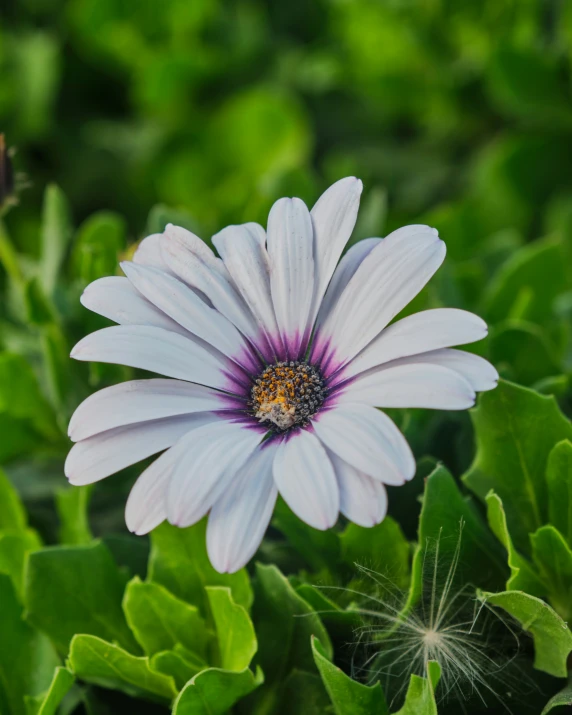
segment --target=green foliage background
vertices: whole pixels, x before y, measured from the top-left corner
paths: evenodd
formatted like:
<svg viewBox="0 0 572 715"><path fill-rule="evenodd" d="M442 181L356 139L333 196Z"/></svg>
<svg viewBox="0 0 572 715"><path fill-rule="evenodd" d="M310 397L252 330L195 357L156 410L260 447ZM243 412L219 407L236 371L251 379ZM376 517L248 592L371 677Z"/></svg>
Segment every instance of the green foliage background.
<svg viewBox="0 0 572 715"><path fill-rule="evenodd" d="M5 715L136 713L250 713L254 715L388 713L380 685L351 682L348 645L359 622L354 604L313 587L317 584L347 587L355 577L355 561L389 575L412 604L419 598L424 575L418 570L428 538L456 539L461 517L465 525L458 577L523 626L522 653L531 692L498 692L516 713L566 712L572 703L572 689L564 683L572 639L566 623L572 616L572 384L572 5L562 0L329 0L319 2L244 0L7 0L0 11L0 128L17 151L14 166L27 177L18 205L5 208L0 230L0 460L6 474L0 480L0 714ZM117 263L143 235L161 230L168 220L191 228L206 240L225 224L265 219L274 199L296 194L311 204L331 182L350 173L364 179L365 189L355 241L411 222L435 225L448 246L447 264L408 310L445 305L476 311L490 324L490 336L472 348L492 360L507 382L483 396L473 415L393 411L420 461L414 482L390 493L390 518L372 531L342 524L324 535L302 525L281 503L255 565L231 578L214 574L205 558L203 525L182 532L162 525L149 540L128 535L123 524L123 504L138 467L89 488L66 489L62 467L69 444L65 433L70 413L89 392L132 375L125 367L73 364L67 355L76 340L105 323L79 306L79 295L88 282L117 270ZM412 677L406 699L388 700L392 713L458 713L458 701L440 702L440 665ZM486 707L468 693L467 712L505 711L494 697Z"/></svg>

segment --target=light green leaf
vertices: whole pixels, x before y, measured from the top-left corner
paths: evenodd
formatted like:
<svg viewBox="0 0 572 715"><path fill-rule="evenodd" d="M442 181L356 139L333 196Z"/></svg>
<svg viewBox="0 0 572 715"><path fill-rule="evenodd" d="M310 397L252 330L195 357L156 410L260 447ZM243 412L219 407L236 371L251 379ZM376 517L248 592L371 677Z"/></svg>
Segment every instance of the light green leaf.
<svg viewBox="0 0 572 715"><path fill-rule="evenodd" d="M204 620L200 616L196 607L190 605L174 596L166 589L159 584L143 582L136 576L127 586L123 602L123 608L128 623L135 637L147 655L153 655L158 652L171 650L179 643L190 651L204 657L208 634Z"/></svg>
<svg viewBox="0 0 572 715"><path fill-rule="evenodd" d="M498 593L482 593L488 604L501 607L519 621L523 629L530 632L534 640L535 652L534 667L556 677L567 677L567 658L572 649L572 635L567 625L548 604L537 598L519 591L506 591Z"/></svg>
<svg viewBox="0 0 572 715"><path fill-rule="evenodd" d="M548 493L545 476L548 457L554 445L563 439L572 438L572 424L560 411L554 398L542 396L526 388L502 381L495 390L481 394L478 407L471 412L476 433L477 449L475 460L464 478L465 483L482 499L492 490L500 497L504 506L508 528L517 549L525 553L529 550L528 534L541 526L546 520L548 509Z"/></svg>
<svg viewBox="0 0 572 715"><path fill-rule="evenodd" d="M545 707L542 711L541 715L547 715L555 709L561 707L572 706L572 683L569 682L564 689L551 698ZM563 713L567 711L559 711Z"/></svg>
<svg viewBox="0 0 572 715"><path fill-rule="evenodd" d="M215 668L210 668L198 674L190 681L180 693L174 705L173 715L225 715L234 704L257 688L264 680L262 672L259 668L255 675L248 668L241 672L230 672Z"/></svg>
<svg viewBox="0 0 572 715"><path fill-rule="evenodd" d="M25 529L27 522L26 514L23 505L17 492L3 470L0 469L0 529Z"/></svg>
<svg viewBox="0 0 572 715"><path fill-rule="evenodd" d="M106 688L118 690L135 697L148 697L152 699L170 700L175 697L177 692L173 678L151 670L148 657L137 657L117 646L92 635L75 635L71 642L68 664L73 673L80 679Z"/></svg>
<svg viewBox="0 0 572 715"><path fill-rule="evenodd" d="M70 243L72 231L70 211L68 201L58 186L52 184L47 187L45 192L42 217L40 279L42 285L48 296L51 296L55 288L60 270Z"/></svg>
<svg viewBox="0 0 572 715"><path fill-rule="evenodd" d="M529 562L515 549L506 524L506 518L501 499L493 491L486 496L488 522L492 530L507 551L507 560L511 573L510 577L506 583L507 590L522 590L532 595L540 597L546 595L546 586Z"/></svg>
<svg viewBox="0 0 572 715"><path fill-rule="evenodd" d="M71 638L77 633L88 633L113 641L137 652L138 647L125 620L121 607L125 581L107 548L100 542L95 542L90 545L69 547L52 547L31 553L28 560L25 588L25 602L29 621L48 634L61 652L66 654Z"/></svg>
<svg viewBox="0 0 572 715"><path fill-rule="evenodd" d="M149 579L164 586L173 594L199 608L204 615L208 612L208 601L205 590L205 586L226 586L231 589L235 602L247 608L252 604L252 590L247 572L243 569L233 574L220 574L212 567L206 551L206 519L193 526L182 530L165 522L151 533L152 545L149 566Z"/></svg>
<svg viewBox="0 0 572 715"><path fill-rule="evenodd" d="M572 620L572 553L563 536L551 525L542 527L531 535L532 555L538 572L547 586L543 595L548 595L548 599L552 606L565 621Z"/></svg>
<svg viewBox="0 0 572 715"><path fill-rule="evenodd" d="M79 278L84 285L102 277L116 274L119 255L125 244L125 236L126 228L125 221L120 215L107 211L100 211L93 214L81 224L75 236L72 255L72 266L73 274Z"/></svg>
<svg viewBox="0 0 572 715"><path fill-rule="evenodd" d="M233 602L230 589L223 587L207 587L207 593L217 632L221 665L223 669L240 672L249 666L252 659L257 650L257 641L252 622L245 608Z"/></svg>
<svg viewBox="0 0 572 715"><path fill-rule="evenodd" d="M435 690L438 684L441 674L441 669L439 665L436 661L429 661L427 665L427 678L423 678L416 675L411 675L409 686L404 705L395 715L437 715L438 713L435 698Z"/></svg>
<svg viewBox="0 0 572 715"><path fill-rule="evenodd" d="M8 576L0 574L0 713L8 715L26 715L25 696L37 696L49 687L55 667L59 664L59 659L49 639L37 631L24 621L22 607L18 601L12 582Z"/></svg>
<svg viewBox="0 0 572 715"><path fill-rule="evenodd" d="M74 675L66 667L58 666L55 670L51 683L47 691L39 695L26 697L26 709L27 715L56 715L58 708L66 694L68 693L75 680Z"/></svg>
<svg viewBox="0 0 572 715"><path fill-rule="evenodd" d="M179 691L194 675L207 668L207 664L203 661L199 661L195 659L191 660L186 657L182 654L173 650L158 652L150 658L150 666L152 670L173 677Z"/></svg>
<svg viewBox="0 0 572 715"><path fill-rule="evenodd" d="M549 522L554 525L567 540L569 545L572 546L572 442L565 440L557 444L549 454L546 476L548 491L548 510Z"/></svg>
<svg viewBox="0 0 572 715"><path fill-rule="evenodd" d="M315 635L322 643L326 657L332 658L332 648L328 634L319 617L302 597L298 595L288 581L274 565L256 565L257 579L255 583L256 596L253 609L253 619L259 644L259 662L264 672L267 687L253 698L260 696L267 704L273 701L276 706L280 699L280 690L289 673L294 669L316 672L311 647L311 636Z"/></svg>
<svg viewBox="0 0 572 715"><path fill-rule="evenodd" d="M72 545L90 544L92 537L88 519L88 507L93 485L86 486L66 488L57 490L55 495L60 524L59 539L61 544Z"/></svg>
<svg viewBox="0 0 572 715"><path fill-rule="evenodd" d="M383 691L379 682L372 686L366 686L354 680L347 675L338 667L332 663L325 653L319 641L313 636L312 645L314 659L334 708L335 715L389 715Z"/></svg>
<svg viewBox="0 0 572 715"><path fill-rule="evenodd" d="M0 531L0 573L10 576L12 580L19 597L22 598L24 586L24 572L27 554L41 548L41 541L37 533L32 529L26 529L17 531Z"/></svg>
<svg viewBox="0 0 572 715"><path fill-rule="evenodd" d="M391 517L387 517L379 524L370 528L363 527L350 523L339 537L342 548L342 559L353 568L357 565L366 567L382 574L388 578L400 588L408 588L410 573L410 558L411 548L400 527Z"/></svg>

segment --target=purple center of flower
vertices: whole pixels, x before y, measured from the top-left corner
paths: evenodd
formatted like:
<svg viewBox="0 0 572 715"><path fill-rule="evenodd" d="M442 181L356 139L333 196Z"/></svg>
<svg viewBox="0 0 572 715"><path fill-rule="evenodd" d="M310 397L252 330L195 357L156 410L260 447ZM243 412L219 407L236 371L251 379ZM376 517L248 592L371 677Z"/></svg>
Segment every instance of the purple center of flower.
<svg viewBox="0 0 572 715"><path fill-rule="evenodd" d="M324 380L318 368L301 361L291 361L289 362L279 362L266 368L255 381L251 391L250 407L255 418L262 422L270 422L276 431L283 432L293 427L306 425L314 414L320 409L327 395Z"/></svg>

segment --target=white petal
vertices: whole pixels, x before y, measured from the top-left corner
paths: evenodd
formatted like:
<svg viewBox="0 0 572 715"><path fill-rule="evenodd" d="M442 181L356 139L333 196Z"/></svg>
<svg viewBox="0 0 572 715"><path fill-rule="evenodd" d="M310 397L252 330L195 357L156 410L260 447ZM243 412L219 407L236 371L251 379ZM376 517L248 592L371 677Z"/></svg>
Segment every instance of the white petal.
<svg viewBox="0 0 572 715"><path fill-rule="evenodd" d="M256 321L239 293L221 259L216 257L210 248L198 237L186 230L169 224L165 230L162 246L162 254L172 271L183 281L202 292L217 310L235 325L242 333L253 341L257 341L260 336L260 330Z"/></svg>
<svg viewBox="0 0 572 715"><path fill-rule="evenodd" d="M218 357L204 346L193 340L160 328L145 326L114 326L91 333L80 341L72 350L71 357L78 360L119 364L146 370L170 377L198 383L220 389L231 389L230 378L225 372L231 370L233 364L222 356Z"/></svg>
<svg viewBox="0 0 572 715"><path fill-rule="evenodd" d="M185 415L116 428L96 435L75 444L70 451L66 460L64 469L66 477L73 485L84 485L98 481L120 470L173 445L181 436L199 426L210 423L218 418L209 413L200 413L195 415Z"/></svg>
<svg viewBox="0 0 572 715"><path fill-rule="evenodd" d="M311 211L314 235L315 284L313 320L317 314L323 297L345 247L355 226L363 185L361 181L354 177L347 177L336 182L323 193L314 206Z"/></svg>
<svg viewBox="0 0 572 715"><path fill-rule="evenodd" d="M452 346L466 344L480 340L487 335L487 324L479 317L467 311L455 309L435 309L421 312L407 317L389 326L346 366L342 373L344 378L356 375L369 369L396 359Z"/></svg>
<svg viewBox="0 0 572 715"><path fill-rule="evenodd" d="M391 234L370 252L363 261L351 279L342 295L322 327L315 342L314 357L330 350L330 361L343 364L353 357L378 335L381 331L412 299L426 284L444 260L446 250L445 245L431 229Z"/></svg>
<svg viewBox="0 0 572 715"><path fill-rule="evenodd" d="M127 278L116 276L111 276L98 279L87 286L80 299L84 307L121 325L147 325L157 327L187 335L187 331L144 298L131 284Z"/></svg>
<svg viewBox="0 0 572 715"><path fill-rule="evenodd" d="M461 410L473 407L475 400L475 393L469 382L458 373L446 367L425 363L396 365L390 364L359 376L334 395L338 403L359 402L380 407L441 409L446 410Z"/></svg>
<svg viewBox="0 0 572 715"><path fill-rule="evenodd" d="M387 484L400 485L414 477L416 467L414 458L408 443L390 418L375 408L362 404L345 403L332 409L321 412L312 424L319 439L333 452L343 460L364 473Z"/></svg>
<svg viewBox="0 0 572 715"><path fill-rule="evenodd" d="M491 363L479 356L461 350L449 349L440 349L393 361L388 367L395 365L416 364L422 364L439 365L457 372L470 384L474 391L486 391L496 388L499 377L498 372Z"/></svg>
<svg viewBox="0 0 572 715"><path fill-rule="evenodd" d="M184 414L225 409L231 408L231 399L221 393L204 386L178 380L160 379L152 379L131 381L105 388L93 394L81 403L72 416L68 430L69 437L75 442L104 431L125 425Z"/></svg>
<svg viewBox="0 0 572 715"><path fill-rule="evenodd" d="M297 198L289 199L284 198L277 201L269 213L267 242L271 268L270 282L272 298L276 317L288 357L296 359L308 340L311 327L310 318L314 288L314 268L312 223L309 212L304 202Z"/></svg>
<svg viewBox="0 0 572 715"><path fill-rule="evenodd" d="M372 478L342 460L332 452L327 450L335 471L340 492L340 511L353 522L364 527L371 527L381 522L386 516L388 503L386 490L382 482Z"/></svg>
<svg viewBox="0 0 572 715"><path fill-rule="evenodd" d="M173 448L170 448L156 459L138 478L131 490L126 504L125 517L127 528L133 533L140 535L148 533L161 523L167 519L166 496L169 481L174 465Z"/></svg>
<svg viewBox="0 0 572 715"><path fill-rule="evenodd" d="M334 471L325 449L316 436L307 430L302 430L288 436L279 446L274 462L273 472L275 482L282 497L298 517L316 529L325 530L333 526L337 519L339 508L339 492Z"/></svg>
<svg viewBox="0 0 572 715"><path fill-rule="evenodd" d="M124 262L121 265L131 283L147 300L189 332L210 344L224 354L251 368L255 368L258 364L252 353L251 349L241 334L231 322L216 310L210 307L190 288L179 280L155 268Z"/></svg>
<svg viewBox="0 0 572 715"><path fill-rule="evenodd" d="M151 266L171 274L171 271L163 257L161 246L163 238L163 234L153 234L141 240L133 256L133 262L140 265Z"/></svg>
<svg viewBox="0 0 572 715"><path fill-rule="evenodd" d="M248 425L227 421L220 421L196 430L186 445L182 443L175 446L181 455L171 477L167 500L167 510L169 522L178 526L188 526L199 520L221 496L233 478L263 438L261 432Z"/></svg>
<svg viewBox="0 0 572 715"><path fill-rule="evenodd" d="M272 515L277 495L277 490L273 480L272 467L277 445L273 442L263 444L257 448L236 475L226 491L215 503L210 513L207 530L207 547L210 560L214 567L221 573L232 573L243 567L255 553L261 542Z"/></svg>
<svg viewBox="0 0 572 715"><path fill-rule="evenodd" d="M236 226L229 226L214 236L212 240L229 273L255 318L271 344L276 344L275 348L279 353L279 332L271 296L270 281L270 261L266 248L266 236L263 228L257 224L250 223Z"/></svg>
<svg viewBox="0 0 572 715"><path fill-rule="evenodd" d="M360 241L349 249L340 262L333 275L320 307L317 323L318 326L324 323L325 320L345 289L358 268L367 255L383 240L379 238L369 238Z"/></svg>

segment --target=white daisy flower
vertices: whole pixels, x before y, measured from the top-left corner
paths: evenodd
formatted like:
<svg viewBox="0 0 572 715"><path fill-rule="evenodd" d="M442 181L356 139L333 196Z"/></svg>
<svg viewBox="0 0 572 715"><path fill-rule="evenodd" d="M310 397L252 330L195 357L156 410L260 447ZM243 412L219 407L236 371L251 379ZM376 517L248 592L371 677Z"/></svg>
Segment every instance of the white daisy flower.
<svg viewBox="0 0 572 715"><path fill-rule="evenodd" d="M116 363L147 370L165 377L132 381L103 389L82 402L71 419L68 436L75 442L64 469L72 485L91 484L156 453L163 452L138 478L127 501L126 522L130 531L144 535L166 519L181 528L193 524L210 511L207 532L208 553L216 570L234 573L254 555L269 523L278 492L301 520L322 531L334 525L340 512L358 524L369 527L382 521L387 509L386 485L400 485L414 477L415 462L408 444L391 419L377 408L417 407L460 411L474 405L475 392L494 388L499 375L485 359L450 347L479 340L487 334L486 324L476 315L457 309L428 310L390 323L431 279L445 258L445 246L435 229L421 225L404 227L381 239L373 238L356 243L337 265L356 221L362 182L347 177L330 186L310 212L301 199L280 198L272 207L266 232L256 223L227 227L212 239L220 258L199 237L173 224L142 241L132 262L121 263L126 277L106 277L89 284L82 297L83 306L118 323L82 338L70 354L77 360Z"/></svg>

